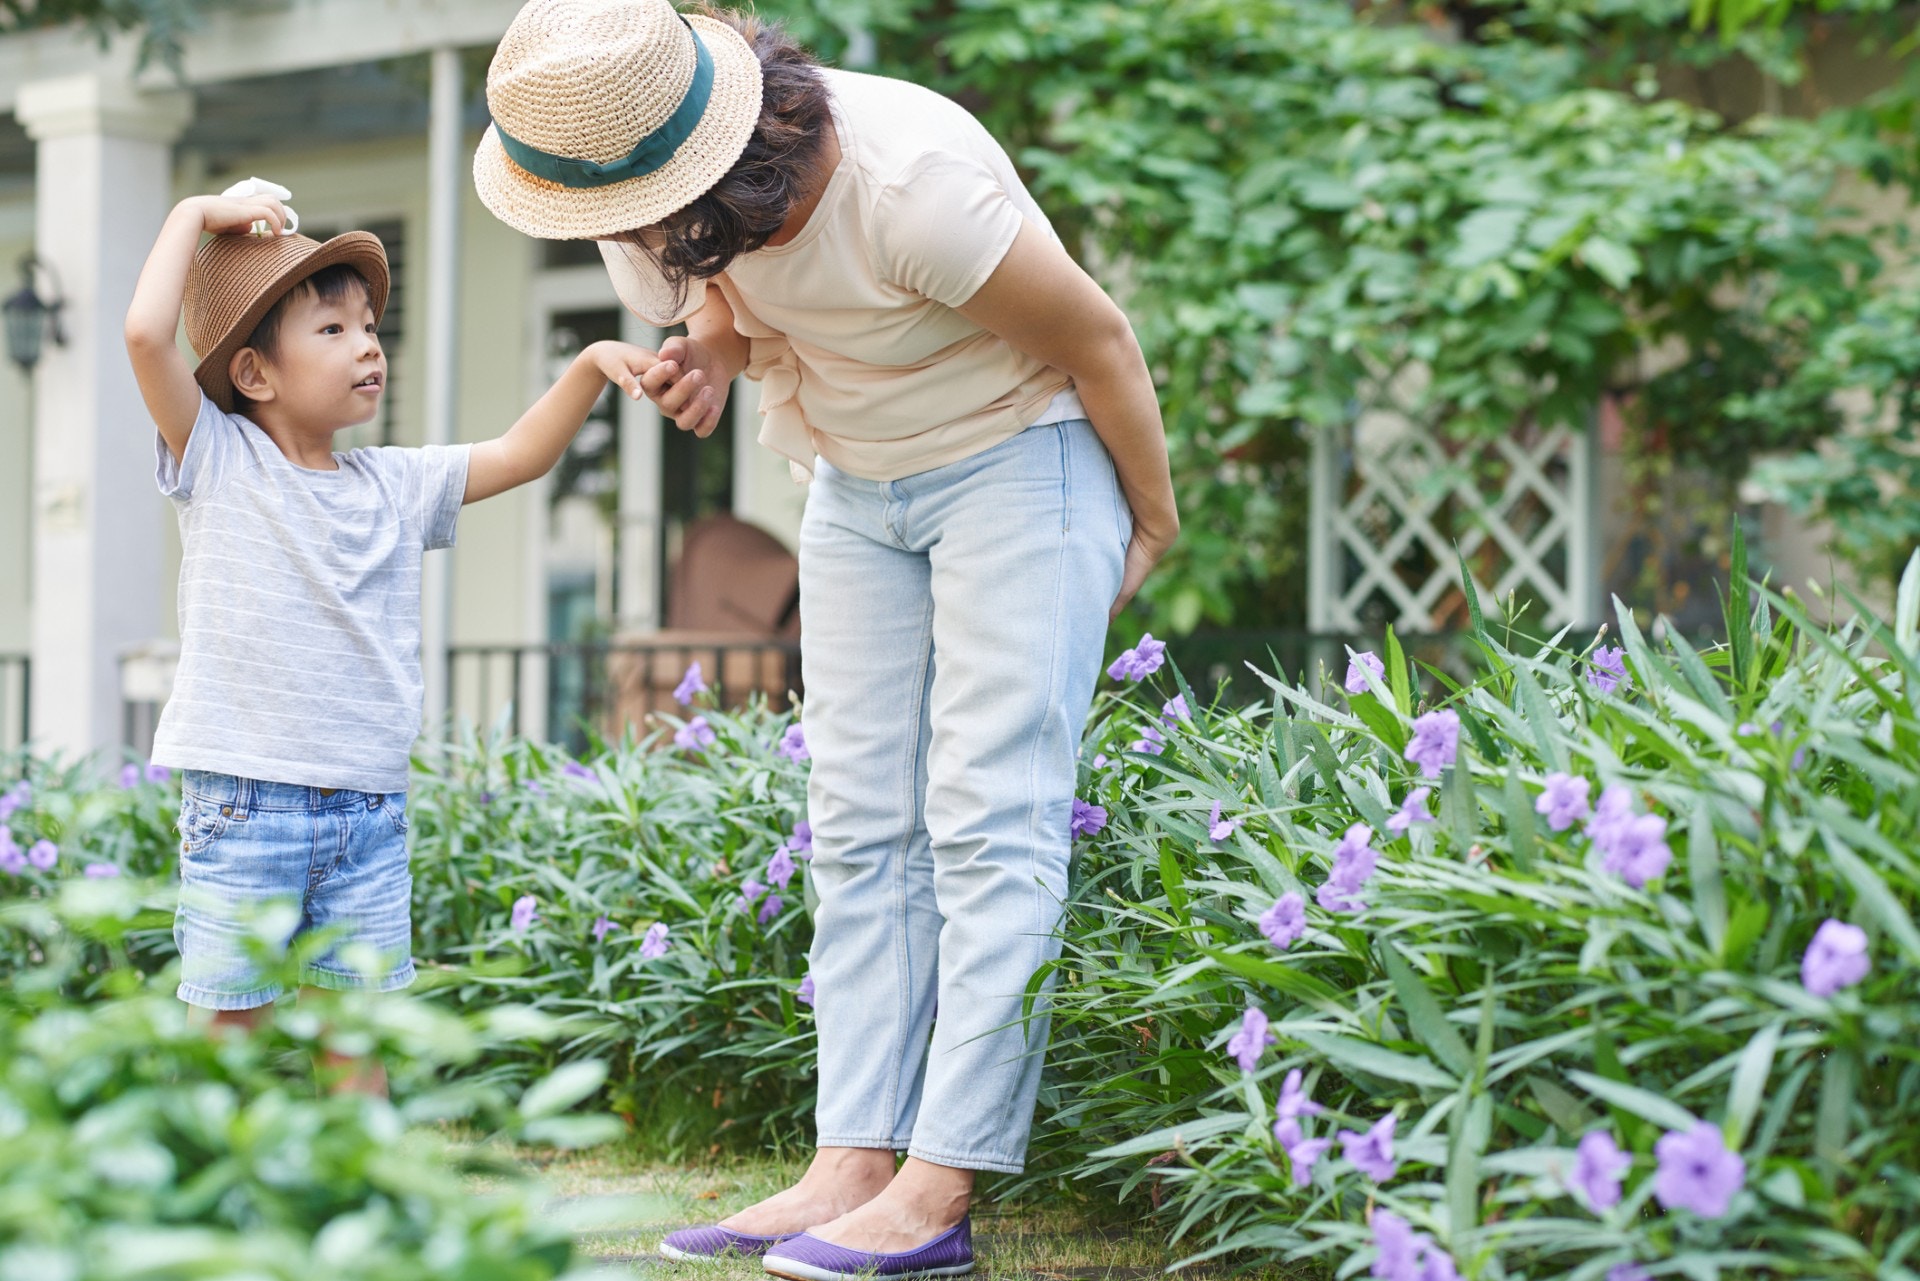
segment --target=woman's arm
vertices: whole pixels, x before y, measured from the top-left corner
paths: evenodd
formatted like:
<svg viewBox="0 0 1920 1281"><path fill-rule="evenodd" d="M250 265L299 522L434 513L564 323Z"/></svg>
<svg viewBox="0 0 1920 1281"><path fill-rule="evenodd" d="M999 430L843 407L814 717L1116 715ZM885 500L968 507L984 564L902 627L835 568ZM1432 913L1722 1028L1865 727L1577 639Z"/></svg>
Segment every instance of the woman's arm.
<svg viewBox="0 0 1920 1281"><path fill-rule="evenodd" d="M958 312L1029 356L1070 376L1095 430L1112 457L1135 523L1121 590L1111 612L1119 614L1178 535L1179 527L1163 423L1152 379L1128 320L1110 298L1046 232L1028 221L992 275Z"/></svg>

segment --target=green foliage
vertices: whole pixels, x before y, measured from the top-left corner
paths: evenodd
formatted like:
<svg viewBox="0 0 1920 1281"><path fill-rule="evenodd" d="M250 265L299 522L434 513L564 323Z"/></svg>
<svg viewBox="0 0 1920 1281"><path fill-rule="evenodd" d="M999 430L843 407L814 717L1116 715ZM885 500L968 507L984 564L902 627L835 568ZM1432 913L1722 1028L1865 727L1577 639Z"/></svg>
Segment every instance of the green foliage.
<svg viewBox="0 0 1920 1281"><path fill-rule="evenodd" d="M1908 572L1894 619L1818 627L1790 601L1736 579L1727 599L1726 645L1702 652L1619 619L1629 682L1609 695L1589 681L1593 657L1554 645L1513 649L1498 616L1475 617L1482 662L1464 683L1410 663L1391 636L1370 692L1342 697L1272 679L1264 705L1195 709L1158 756L1132 752L1144 724L1163 724L1162 694L1135 687L1104 697L1084 744L1080 794L1108 810L1106 829L1078 845L1032 1171L1001 1191L1115 1195L1202 1255L1231 1251L1342 1262L1367 1249L1369 1204L1393 1209L1442 1242L1468 1276L1562 1275L1588 1279L1629 1258L1694 1275L1866 1276L1915 1249L1908 1208L1920 1190L1920 863L1920 562ZM600 1088L631 1121L685 1151L720 1133L748 1142L804 1141L815 1066L810 1012L796 999L811 935L803 867L766 923L739 900L804 816L804 768L774 752L786 717L701 707L719 739L700 753L670 747L665 727L579 762L527 742L471 737L420 769L413 798L418 954L435 997L480 1020L507 1001L559 1022L556 1038L496 1044L452 1073L487 1090L554 1072L560 1101ZM1627 789L1634 811L1661 819L1672 865L1641 890L1610 872L1580 823L1556 831L1536 800L1554 772ZM1296 1066L1327 1113L1307 1120L1317 1137L1397 1116L1399 1173L1378 1187L1332 1151L1301 1190L1272 1134L1277 1081ZM1652 1145L1683 1116L1715 1123L1747 1164L1744 1189L1718 1220L1657 1206ZM1872 968L1859 984L1820 998L1800 985L1801 955L1827 918L1863 927ZM1565 1187L1577 1139L1605 1127L1634 1158L1621 1208L1595 1214ZM1381 854L1358 915L1315 906L1336 843L1358 822ZM20 921L69 894L127 895L108 920L138 919L148 893L129 883L0 879ZM1461 716L1459 758L1443 777L1424 781L1404 757L1415 719L1438 706ZM1224 1048L1250 1004L1269 1014L1280 1043L1242 1074ZM1307 900L1305 936L1281 950L1256 922L1288 891ZM1390 836L1386 820L1423 784L1435 819ZM1214 804L1242 825L1216 841L1209 832ZM670 932L664 956L641 954L654 923ZM537 917L516 929L512 905L527 895Z"/></svg>
<svg viewBox="0 0 1920 1281"><path fill-rule="evenodd" d="M311 996L252 1035L215 1036L160 987L78 1007L60 995L67 983L30 968L13 971L0 1002L0 1277L52 1281L241 1277L290 1281L340 1274L371 1281L542 1281L568 1274L574 1252L567 1222L549 1214L507 1161L473 1145L455 1149L431 1129L453 1120L480 1132L545 1142L605 1138L608 1129L589 1118L553 1116L584 1092L554 1098L553 1082L529 1091L518 1107L496 1087L442 1080L507 1042L541 1030L535 1016L499 1009L486 1018L459 1019L417 999ZM111 935L145 903L142 886L123 881L75 881L0 911L0 933ZM394 1063L398 1105L356 1094L316 1094L331 1078L312 1067L325 1054L357 1056L374 1052ZM45 964L54 969L87 949L54 946ZM500 1190L477 1195L470 1181L487 1174ZM298 973L297 957L281 961L290 982Z"/></svg>

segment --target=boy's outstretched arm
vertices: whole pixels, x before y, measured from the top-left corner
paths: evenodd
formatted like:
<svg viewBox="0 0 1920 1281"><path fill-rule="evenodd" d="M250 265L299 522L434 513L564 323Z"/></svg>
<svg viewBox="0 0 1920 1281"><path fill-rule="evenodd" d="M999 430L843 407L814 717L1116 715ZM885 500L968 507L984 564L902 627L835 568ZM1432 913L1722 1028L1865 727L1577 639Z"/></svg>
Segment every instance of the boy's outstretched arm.
<svg viewBox="0 0 1920 1281"><path fill-rule="evenodd" d="M654 351L620 342L604 341L591 344L578 354L564 375L502 436L472 445L463 502L476 502L529 482L547 473L560 459L609 381L635 400L641 397L640 375L660 362Z"/></svg>
<svg viewBox="0 0 1920 1281"><path fill-rule="evenodd" d="M245 233L258 221L267 221L277 234L286 224L285 206L271 197L229 198L204 196L187 198L174 208L163 226L140 277L125 321L125 339L131 363L149 412L177 462L182 459L200 404L200 393L190 365L175 342L189 269L203 233Z"/></svg>

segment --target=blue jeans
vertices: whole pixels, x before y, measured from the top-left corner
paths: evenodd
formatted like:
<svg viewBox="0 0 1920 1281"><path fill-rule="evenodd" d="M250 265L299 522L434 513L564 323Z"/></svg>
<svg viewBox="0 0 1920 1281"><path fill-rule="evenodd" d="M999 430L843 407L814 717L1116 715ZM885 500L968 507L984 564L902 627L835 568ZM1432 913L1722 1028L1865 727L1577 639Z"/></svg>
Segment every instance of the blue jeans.
<svg viewBox="0 0 1920 1281"><path fill-rule="evenodd" d="M281 946L309 930L345 926L345 936L303 968L301 983L322 988L391 990L411 984L416 973L410 956L410 876L405 838L407 822L404 794L376 794L260 781L201 771L185 771L181 813L181 896L173 932L183 961L178 997L189 1004L216 1010L247 1010L269 1004L282 993L279 985L260 972L246 945L269 919L260 910L277 901L298 905L299 914L289 934L268 941ZM348 947L370 949L380 967L368 975L341 953Z"/></svg>
<svg viewBox="0 0 1920 1281"><path fill-rule="evenodd" d="M806 736L813 758L808 794L819 905L811 963L819 1039L818 1145L899 1150L947 1166L1009 1172L1023 1167L1049 1025L1045 997L1022 1019L1028 980L1060 954L1056 929L1067 889L1070 815L1079 740L1101 666L1108 612L1120 585L1130 521L1110 457L1086 420L1034 427L972 458L893 482L862 481L821 463L806 502L800 561Z"/></svg>

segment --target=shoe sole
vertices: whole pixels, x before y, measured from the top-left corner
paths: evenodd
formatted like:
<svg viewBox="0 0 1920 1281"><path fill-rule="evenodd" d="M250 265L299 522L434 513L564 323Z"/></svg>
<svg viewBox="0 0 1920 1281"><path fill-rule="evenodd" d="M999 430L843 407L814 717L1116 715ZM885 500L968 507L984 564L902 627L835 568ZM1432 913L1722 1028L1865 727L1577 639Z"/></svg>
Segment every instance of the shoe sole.
<svg viewBox="0 0 1920 1281"><path fill-rule="evenodd" d="M772 1276L783 1278L787 1281L873 1281L875 1274L871 1269L858 1272L845 1272L833 1271L790 1260L782 1259L763 1262L764 1270ZM971 1275L975 1269L974 1263L970 1261L965 1264L915 1270L888 1275L884 1281L918 1281L923 1278L950 1277Z"/></svg>
<svg viewBox="0 0 1920 1281"><path fill-rule="evenodd" d="M714 1263L755 1258L757 1255L731 1248L714 1254L701 1254L691 1253L663 1243L658 1248L659 1255L667 1260L679 1262Z"/></svg>

